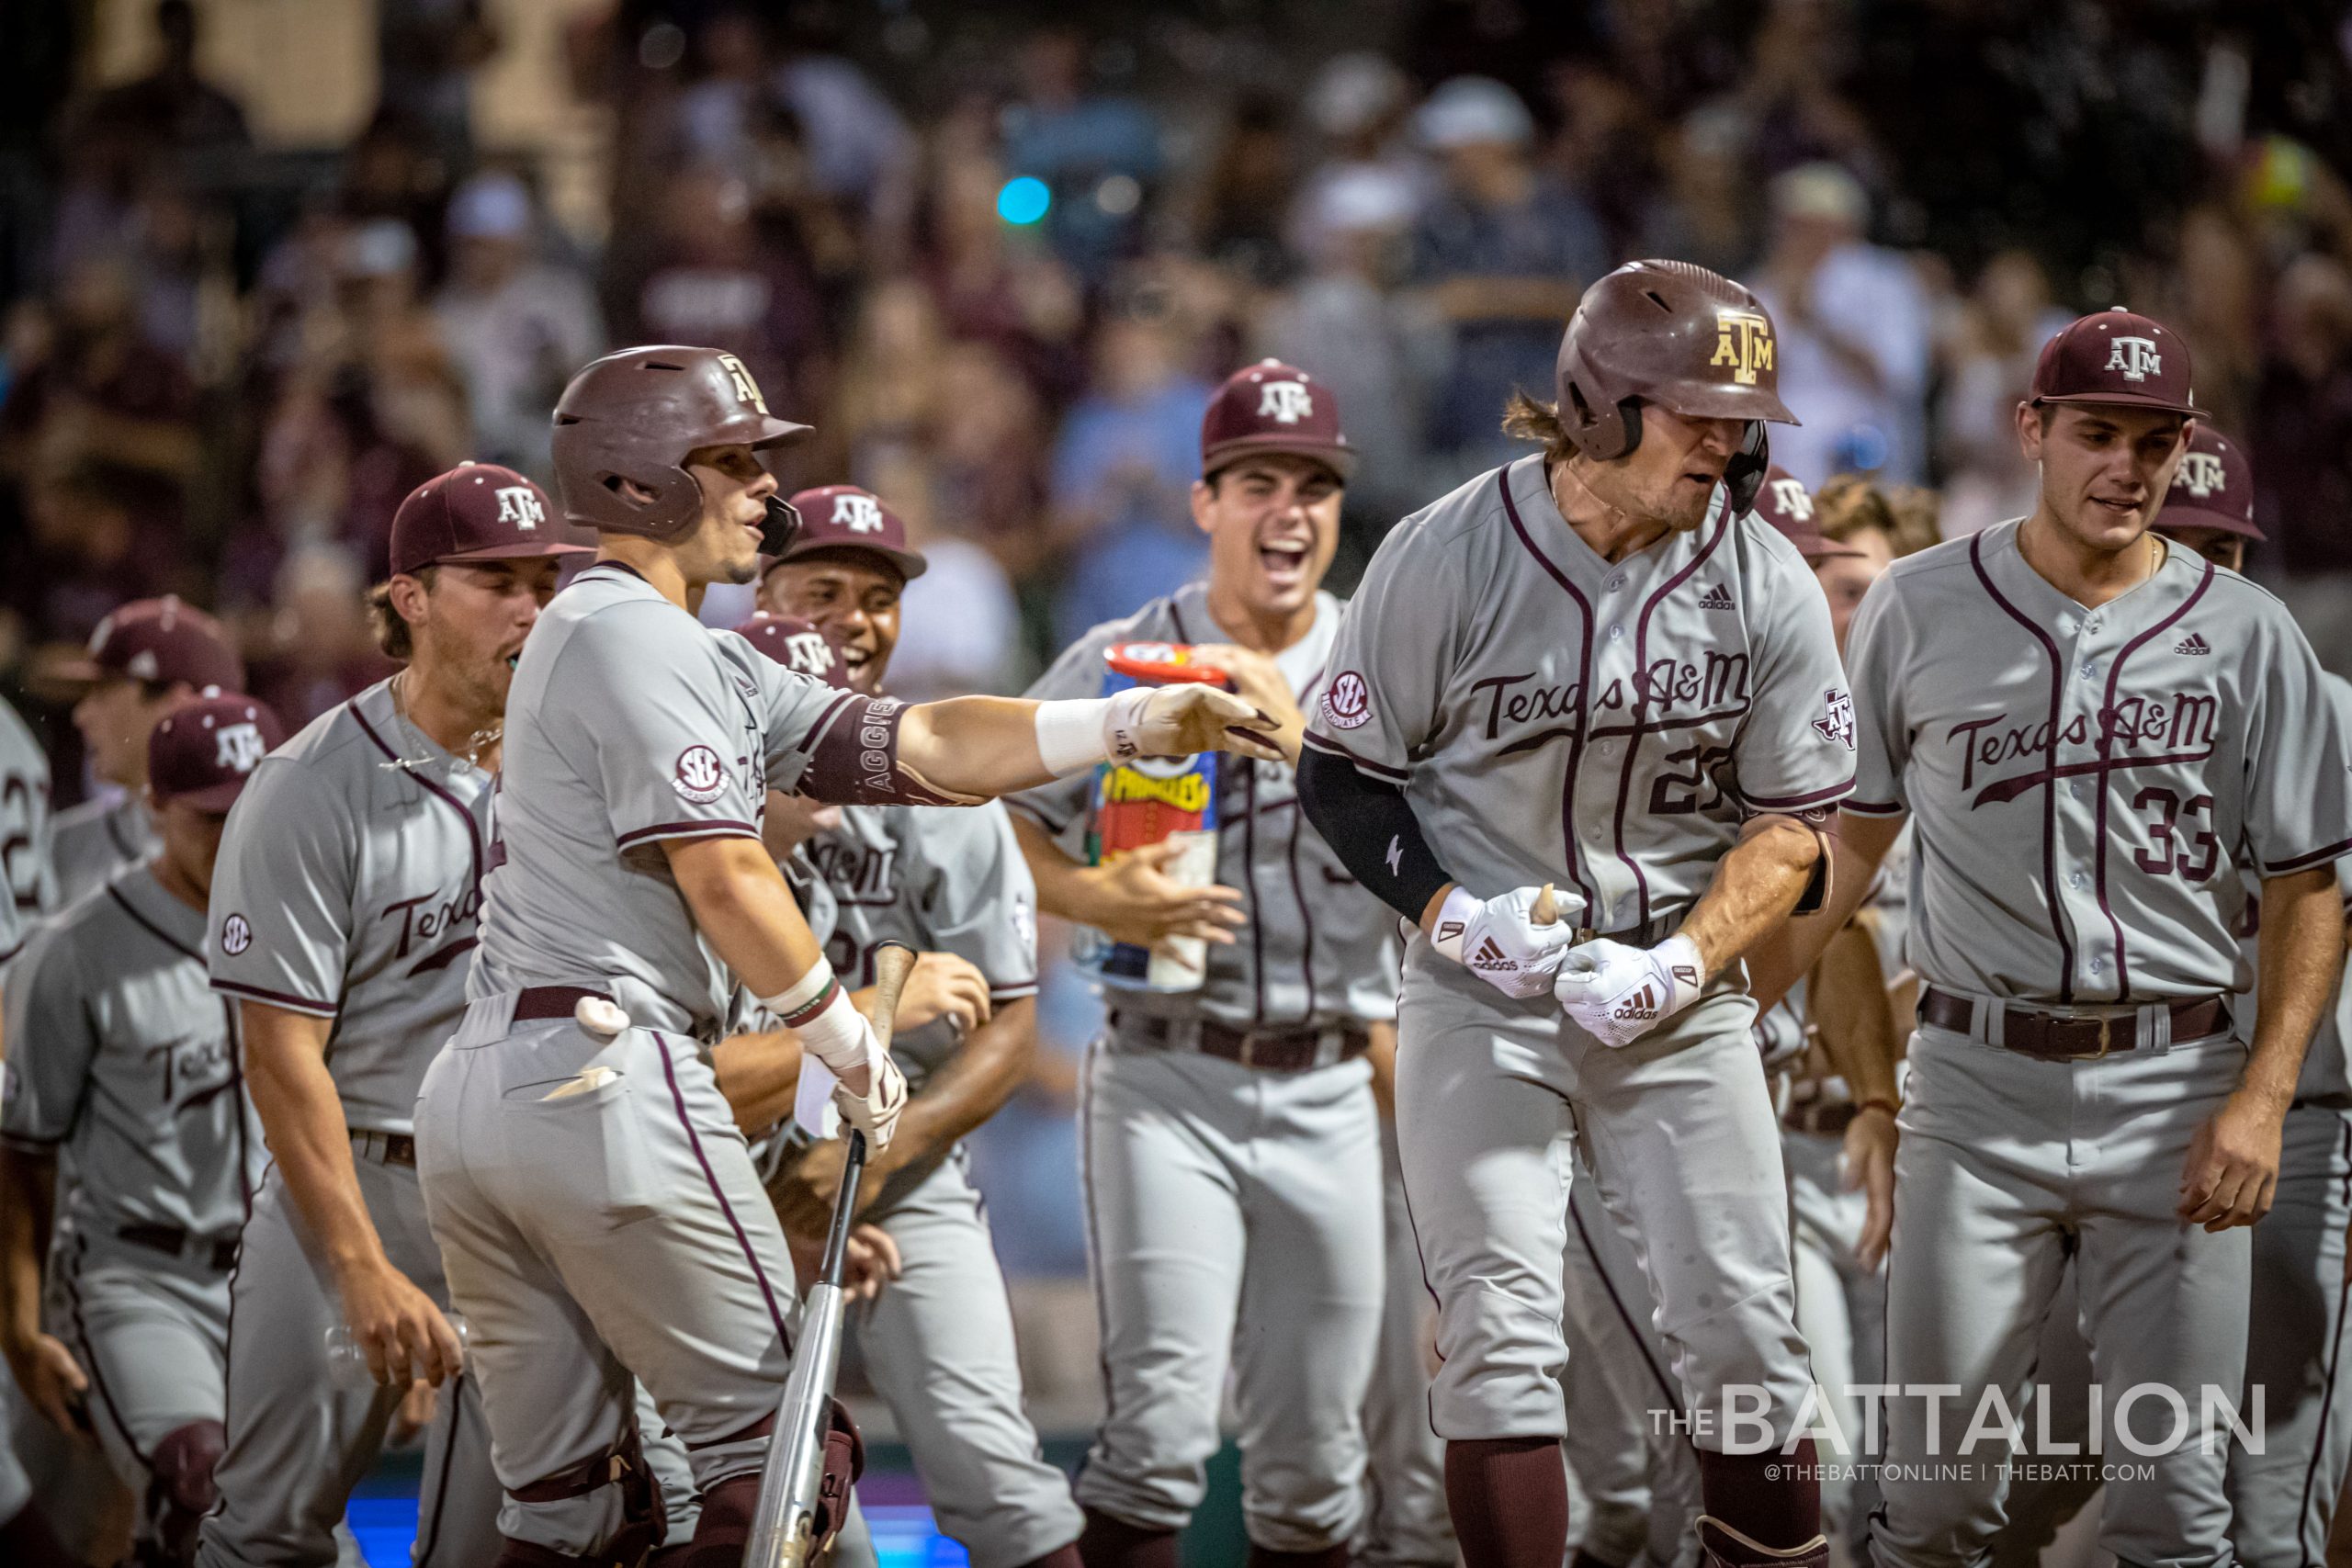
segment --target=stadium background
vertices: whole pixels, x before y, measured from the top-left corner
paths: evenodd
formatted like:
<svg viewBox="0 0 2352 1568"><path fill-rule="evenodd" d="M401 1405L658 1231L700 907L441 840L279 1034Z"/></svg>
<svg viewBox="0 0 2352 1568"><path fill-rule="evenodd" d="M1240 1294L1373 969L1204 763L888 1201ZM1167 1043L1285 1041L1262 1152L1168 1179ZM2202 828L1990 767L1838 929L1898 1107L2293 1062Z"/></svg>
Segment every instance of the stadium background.
<svg viewBox="0 0 2352 1568"><path fill-rule="evenodd" d="M2252 570L2289 599L2330 667L2352 676L2352 25L2339 5L2185 0L1238 0L965 5L920 0L753 6L704 0L17 0L0 8L0 683L51 746L61 807L91 788L51 668L119 602L174 592L229 619L267 697L297 725L381 675L358 608L406 490L468 456L546 474L545 413L569 371L608 344L704 341L741 354L778 409L819 430L786 457L787 487L850 479L888 497L934 563L908 596L898 685L909 696L1018 688L1070 634L1183 581L1204 558L1183 502L1208 389L1246 359L1275 353L1336 387L1359 448L1337 587L1396 518L1498 458L1497 411L1514 381L1541 391L1578 283L1632 256L1679 255L1748 280L1781 321L1783 395L1807 423L1775 450L1805 480L1859 468L1936 499L1948 534L2014 515L2031 499L2007 419L2046 333L2076 310L2128 300L2186 335L2213 421L2251 447L2266 545ZM1070 1132L1071 1067L1098 1015L1084 990L1057 970L1041 1012L1049 1045L1036 1082L976 1140L1042 1427L1072 1459L1096 1399ZM952 1561L904 1476L876 1487L888 1562ZM354 1509L375 1562L400 1561L413 1506L397 1466ZM1194 1532L1197 1561L1238 1540L1230 1516Z"/></svg>

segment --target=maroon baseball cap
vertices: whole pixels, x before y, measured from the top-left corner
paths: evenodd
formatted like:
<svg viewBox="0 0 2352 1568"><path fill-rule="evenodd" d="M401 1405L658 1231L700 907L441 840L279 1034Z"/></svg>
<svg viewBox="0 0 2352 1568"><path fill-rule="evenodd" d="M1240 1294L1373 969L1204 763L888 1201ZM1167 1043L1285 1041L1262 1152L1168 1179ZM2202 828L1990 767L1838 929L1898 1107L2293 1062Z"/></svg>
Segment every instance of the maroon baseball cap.
<svg viewBox="0 0 2352 1568"><path fill-rule="evenodd" d="M843 690L852 689L840 646L829 633L800 618L762 613L732 628L761 652L783 668Z"/></svg>
<svg viewBox="0 0 2352 1568"><path fill-rule="evenodd" d="M2254 519L2254 497L2249 463L2242 448L2202 422L2192 425L2188 447L2177 468L2165 503L2154 520L2154 527L2211 527L2257 541L2267 538Z"/></svg>
<svg viewBox="0 0 2352 1568"><path fill-rule="evenodd" d="M790 497L790 505L800 513L802 527L783 556L764 558L763 575L778 564L824 551L861 551L887 559L906 581L922 575L927 569L927 558L907 545L904 523L872 492L853 485L839 484L801 491Z"/></svg>
<svg viewBox="0 0 2352 1568"><path fill-rule="evenodd" d="M1753 511L1789 540L1810 566L1830 558L1861 556L1865 552L1826 538L1817 525L1814 499L1804 484L1778 464L1772 464L1758 491Z"/></svg>
<svg viewBox="0 0 2352 1568"><path fill-rule="evenodd" d="M2041 349L2032 379L2030 400L2034 403L2087 403L2152 408L2194 417L2200 412L2193 396L2190 355L2186 342L2154 320L2119 307L2078 318L2053 336Z"/></svg>
<svg viewBox="0 0 2352 1568"><path fill-rule="evenodd" d="M1204 477L1251 453L1292 454L1320 461L1344 482L1353 469L1356 455L1340 428L1336 393L1298 368L1269 357L1230 376L1211 400L1202 422L1202 470Z"/></svg>
<svg viewBox="0 0 2352 1568"><path fill-rule="evenodd" d="M593 553L593 547L580 541L537 483L510 468L492 464L467 462L421 484L403 500L396 513L391 528L390 571L410 575L436 563L537 558Z"/></svg>
<svg viewBox="0 0 2352 1568"><path fill-rule="evenodd" d="M175 800L204 811L226 812L234 802L259 761L286 739L285 728L271 707L254 697L234 693L195 702L161 720L151 732L148 742L149 788L157 805Z"/></svg>
<svg viewBox="0 0 2352 1568"><path fill-rule="evenodd" d="M127 603L107 615L94 630L83 659L66 664L57 672L63 681L87 682L119 677L163 684L185 682L201 693L209 687L233 693L245 685L245 667L219 621L172 596Z"/></svg>

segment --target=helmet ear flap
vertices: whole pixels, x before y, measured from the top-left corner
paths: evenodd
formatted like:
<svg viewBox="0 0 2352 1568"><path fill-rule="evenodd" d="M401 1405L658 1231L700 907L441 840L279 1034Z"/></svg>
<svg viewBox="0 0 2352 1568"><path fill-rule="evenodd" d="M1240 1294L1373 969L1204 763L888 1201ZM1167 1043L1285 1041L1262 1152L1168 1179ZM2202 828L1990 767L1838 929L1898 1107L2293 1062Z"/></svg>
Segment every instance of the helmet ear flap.
<svg viewBox="0 0 2352 1568"><path fill-rule="evenodd" d="M761 553L772 559L783 558L801 532L804 521L799 510L779 495L772 494L767 498L762 531Z"/></svg>
<svg viewBox="0 0 2352 1568"><path fill-rule="evenodd" d="M1747 434L1739 451L1726 463L1723 478L1733 515L1751 511L1770 467L1768 427L1764 420L1747 421Z"/></svg>
<svg viewBox="0 0 2352 1568"><path fill-rule="evenodd" d="M1638 446L1642 435L1641 400L1637 398L1630 397L1619 400L1618 408L1619 417L1624 432L1623 445L1617 456L1622 457L1631 455Z"/></svg>

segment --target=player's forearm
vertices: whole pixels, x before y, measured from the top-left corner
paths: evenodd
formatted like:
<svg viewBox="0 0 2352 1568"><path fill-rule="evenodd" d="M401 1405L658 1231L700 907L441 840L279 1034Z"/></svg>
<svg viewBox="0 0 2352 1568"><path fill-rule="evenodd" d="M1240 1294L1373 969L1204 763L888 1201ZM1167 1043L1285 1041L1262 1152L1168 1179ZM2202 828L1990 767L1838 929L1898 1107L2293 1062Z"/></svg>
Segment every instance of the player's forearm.
<svg viewBox="0 0 2352 1568"><path fill-rule="evenodd" d="M739 1129L749 1137L759 1136L786 1119L794 1111L802 1058L800 1041L793 1031L780 1030L729 1036L714 1048L712 1059L715 1077Z"/></svg>
<svg viewBox="0 0 2352 1568"><path fill-rule="evenodd" d="M1036 724L1037 703L1017 698L969 696L918 705L906 710L899 732L899 766L932 786L957 795L989 798L1045 784L1055 777L1040 751Z"/></svg>
<svg viewBox="0 0 2352 1568"><path fill-rule="evenodd" d="M2296 1082L2312 1033L2342 976L2346 927L2333 863L2262 881L2256 1027L2241 1089L2280 1115L2292 1102Z"/></svg>
<svg viewBox="0 0 2352 1568"><path fill-rule="evenodd" d="M1830 852L1834 858L1828 897L1822 910L1785 919L1761 933L1747 950L1750 994L1760 1010L1769 1010L1814 967L1833 939L1849 924L1867 896L1878 868L1902 829L1904 817L1860 816L1841 812Z"/></svg>
<svg viewBox="0 0 2352 1568"><path fill-rule="evenodd" d="M1811 1020L1817 1028L1832 1069L1844 1080L1857 1104L1879 1100L1893 1103L1896 1096L1895 1065L1900 1042L1876 946L1862 926L1849 923L1832 938L1815 970L1807 998Z"/></svg>
<svg viewBox="0 0 2352 1568"><path fill-rule="evenodd" d="M1772 818L1752 822L1746 835L1719 863L1712 884L1682 923L1679 931L1697 947L1706 977L1712 977L1746 953L1763 935L1790 917L1826 851L1819 838L1793 818Z"/></svg>
<svg viewBox="0 0 2352 1568"><path fill-rule="evenodd" d="M15 1146L0 1146L0 1333L11 1343L24 1343L40 1331L42 1272L54 1200L55 1156Z"/></svg>
<svg viewBox="0 0 2352 1568"><path fill-rule="evenodd" d="M358 1185L348 1128L334 1080L323 1062L328 1022L249 1000L243 1002L246 1085L288 1194L338 1278L353 1271L390 1266Z"/></svg>
<svg viewBox="0 0 2352 1568"><path fill-rule="evenodd" d="M747 837L662 840L674 878L703 937L755 997L773 997L788 991L822 961L821 950L780 871L762 843Z"/></svg>
<svg viewBox="0 0 2352 1568"><path fill-rule="evenodd" d="M973 1030L948 1061L910 1098L888 1150L875 1159L875 1169L881 1175L910 1167L954 1145L990 1119L1029 1077L1035 1051L1035 1003L1031 997L999 1004L989 1021ZM869 1190L869 1196L879 1195L879 1180Z"/></svg>
<svg viewBox="0 0 2352 1568"><path fill-rule="evenodd" d="M1040 825L1018 812L1009 813L1017 842L1036 886L1037 907L1042 913L1082 924L1093 924L1092 886L1089 874L1091 869L1070 859Z"/></svg>

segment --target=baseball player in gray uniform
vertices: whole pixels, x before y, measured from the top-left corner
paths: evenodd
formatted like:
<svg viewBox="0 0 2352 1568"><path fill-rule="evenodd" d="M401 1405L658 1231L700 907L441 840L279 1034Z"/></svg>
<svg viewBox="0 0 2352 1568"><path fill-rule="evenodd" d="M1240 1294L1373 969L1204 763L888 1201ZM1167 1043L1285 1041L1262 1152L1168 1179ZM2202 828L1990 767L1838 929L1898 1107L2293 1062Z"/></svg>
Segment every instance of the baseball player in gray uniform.
<svg viewBox="0 0 2352 1568"><path fill-rule="evenodd" d="M93 632L85 658L62 672L86 686L73 712L95 775L119 791L61 811L51 824L48 877L42 891L42 908L59 908L104 884L122 867L147 863L159 845L144 797L146 740L155 723L173 710L210 692L239 693L245 683L245 667L217 620L172 597L130 602L108 615Z"/></svg>
<svg viewBox="0 0 2352 1568"><path fill-rule="evenodd" d="M782 669L731 634L709 634L691 614L709 582L754 581L759 553L781 554L795 521L758 455L806 430L770 414L740 360L708 349L660 344L608 355L576 374L557 405L552 453L567 517L599 532L599 560L557 597L522 652L510 701L481 931L464 1021L426 1074L416 1109L424 1195L457 1304L468 1318L503 1487L501 1564L628 1561L659 1535L652 1497L637 1463L631 1373L689 1451L701 1512L680 1561L704 1568L741 1560L787 1363L794 1278L784 1238L708 1058L741 985L797 1037L803 1076L822 1063L845 1118L884 1155L907 1097L904 1079L840 987L759 834L771 786L842 804L970 804L1122 754L1184 754L1216 745L1267 752L1270 722L1227 693L1159 691L1067 705L973 697L912 706L842 692Z"/></svg>
<svg viewBox="0 0 2352 1568"><path fill-rule="evenodd" d="M2340 985L2312 1035L2284 1123L2276 1192L2271 1209L2253 1230L2245 1401L2248 1409L2260 1389L2265 1416L2261 1450L2234 1442L2229 1459L2230 1540L2237 1560L2252 1568L2298 1568L2323 1560L2352 1450L2352 1403L2337 1391L2346 1328L2346 1235L2352 1220L2352 1082L2346 1076L2347 991ZM2233 572L2242 566L2247 540L2259 540L2249 464L2238 445L2200 422L2194 428L2153 529ZM2073 1472L2013 1490L1999 1560L2025 1561L2099 1489L2098 1475ZM2070 1322L2047 1329L2035 1371L2035 1398L2052 1401L2051 1429L2061 1438L2079 1440L2087 1426L2087 1392L2054 1369L2085 1367L2088 1357ZM2260 878L2247 867L2243 942L2249 974L2259 972ZM2323 671L2322 679L2339 724L2352 730L2352 684ZM2352 856L2335 863L2338 889L2352 899ZM2238 1032L2248 1038L2260 1015L2249 998Z"/></svg>
<svg viewBox="0 0 2352 1568"><path fill-rule="evenodd" d="M872 1381L890 1406L943 1532L965 1545L976 1568L1045 1562L1075 1568L1081 1520L1065 1473L1045 1461L1024 1407L1010 1303L961 1139L996 1112L1028 1077L1035 1048L1035 891L1001 804L967 809L854 805L798 848L797 862L831 892L836 918L821 938L830 965L854 987L871 983L872 953L887 940L910 947L933 969L951 957L982 987L962 1012L895 1033L890 1050L909 1077L910 1098L888 1150L868 1161L860 1211L895 1241L900 1272L854 1320ZM875 494L839 484L794 495L803 529L763 576L762 603L858 651L843 671L850 690L880 696L899 634L899 593L928 563L907 545L903 522ZM821 1240L840 1178L842 1144L835 1139L798 1153L772 1185L787 1234ZM789 621L739 628L788 669L795 668Z"/></svg>
<svg viewBox="0 0 2352 1568"><path fill-rule="evenodd" d="M395 1408L415 1377L443 1384L459 1373L460 1354L414 1168L415 1096L426 1065L459 1016L487 863L489 801L512 667L554 588L560 556L576 552L534 483L494 465L463 465L418 488L395 514L390 581L372 594L379 643L404 669L319 718L262 761L229 822L211 901L207 951L213 986L240 1008L250 1089L274 1157L243 1237L229 1348L228 1448L216 1473L220 1506L202 1526L200 1561L211 1567L332 1562L349 1491L374 1461ZM474 1379L443 1389L428 1438L416 1562L481 1563L496 1555L496 1500ZM334 1376L328 1337L346 1335L377 1382Z"/></svg>
<svg viewBox="0 0 2352 1568"><path fill-rule="evenodd" d="M1220 783L1217 887L1177 888L1142 851L1096 869L1083 865L1092 790L1071 779L1011 803L1044 909L1145 946L1171 931L1209 938L1204 983L1195 991L1113 993L1107 1033L1089 1049L1080 1077L1080 1155L1108 1407L1076 1485L1089 1521L1080 1547L1089 1568L1177 1562L1177 1535L1202 1499L1229 1369L1239 1424L1244 1510L1252 1562L1343 1563L1362 1519L1366 1457L1360 1423L1385 1305L1378 1118L1366 1056L1394 1014L1395 922L1301 816L1290 760L1229 767ZM1139 639L1202 646L1250 701L1281 718L1291 755L1340 621L1341 605L1318 586L1335 548L1343 480L1353 462L1332 392L1295 367L1266 360L1228 378L1205 412L1193 516L1210 538L1210 576L1072 644L1031 690L1042 697L1100 691L1108 645Z"/></svg>
<svg viewBox="0 0 2352 1568"><path fill-rule="evenodd" d="M2229 1562L2226 1432L2203 1407L2239 1392L2245 1370L2250 1225L2271 1208L2303 1051L2344 964L2344 919L2333 863L2352 845L2347 744L2310 649L2276 599L2148 529L2184 455L2195 407L2188 347L2156 321L2119 309L2081 318L2046 344L2016 424L2041 485L2032 515L1900 560L1867 593L1850 636L1860 777L1845 810L1839 895L1820 925L1843 920L1906 816L1914 828L1911 955L1925 985L1903 1107L1888 1304L1888 1463L1872 1548L1882 1562L1915 1568L1977 1561L2000 1522L2013 1434L1957 1452L1967 1433L2014 1411L2062 1266L2072 1252L2096 1381L2109 1393L2103 1452L2143 1459L2110 1477L2099 1540L2122 1562L2186 1567ZM2259 877L2266 926L2258 974L2240 952L2245 869ZM2252 988L2261 1003L2250 1047L2233 1036L2230 996ZM1815 933L1792 931L1800 961Z"/></svg>
<svg viewBox="0 0 2352 1568"><path fill-rule="evenodd" d="M148 864L125 869L46 925L12 972L6 996L9 1089L0 1111L0 1199L33 1216L35 1225L11 1227L0 1250L9 1297L0 1343L35 1404L62 1429L93 1428L117 1474L141 1502L137 1544L141 1562L180 1563L191 1558L196 1523L213 1503L212 1467L221 1449L230 1267L264 1156L244 1094L232 1016L209 989L202 953L204 914L225 815L258 761L285 737L275 715L253 698L232 695L202 699L166 716L150 733L147 799L164 847ZM43 1273L38 1235L54 1202L62 1152L74 1168L48 1263L47 1332L27 1287Z"/></svg>
<svg viewBox="0 0 2352 1568"><path fill-rule="evenodd" d="M1439 1303L1441 1365L1430 1397L1453 1522L1469 1562L1529 1568L1558 1562L1567 1532L1560 1314L1571 1161L1579 1141L1608 1207L1630 1221L1701 1454L1703 1551L1719 1563L1825 1562L1815 1488L1799 1427L1812 1380L1793 1322L1782 1163L1739 961L1826 873L1815 821L1851 783L1850 708L1822 598L1796 550L1747 510L1765 475L1764 422L1792 419L1778 397L1773 323L1748 289L1690 264L1644 261L1617 269L1586 292L1561 345L1556 406L1518 395L1507 427L1546 449L1484 475L1397 525L1377 552L1331 656L1300 777L1308 814L1352 870L1411 923L1399 1026L1397 1098L1404 1174L1424 1268Z"/></svg>
<svg viewBox="0 0 2352 1568"><path fill-rule="evenodd" d="M29 727L12 705L0 697L0 894L10 908L0 916L0 967L5 965L23 939L25 924L39 910L48 860L51 828L51 775L48 758Z"/></svg>

